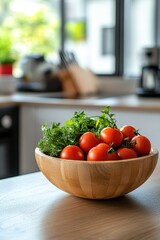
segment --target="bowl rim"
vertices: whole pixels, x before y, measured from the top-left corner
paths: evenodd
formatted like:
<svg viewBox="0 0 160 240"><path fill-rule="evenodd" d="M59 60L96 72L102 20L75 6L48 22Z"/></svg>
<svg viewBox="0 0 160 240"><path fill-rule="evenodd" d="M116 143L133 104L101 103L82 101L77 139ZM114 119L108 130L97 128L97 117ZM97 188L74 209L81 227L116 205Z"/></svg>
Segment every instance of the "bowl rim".
<svg viewBox="0 0 160 240"><path fill-rule="evenodd" d="M47 159L53 160L53 159L57 161L65 161L69 162L68 161L76 164L76 163L93 164L94 166L94 164L98 165L96 164L100 164L104 163L103 164L111 163L115 164L113 163L126 162L137 161L145 159L149 157L156 156L157 154L157 160L158 158L159 152L157 148L152 147L149 155L147 155L140 157L127 159L121 160L115 160L99 161L93 161L81 160L65 159L60 158L47 155L40 151L40 150L37 146L35 149L35 154L37 154L44 158L49 158Z"/></svg>

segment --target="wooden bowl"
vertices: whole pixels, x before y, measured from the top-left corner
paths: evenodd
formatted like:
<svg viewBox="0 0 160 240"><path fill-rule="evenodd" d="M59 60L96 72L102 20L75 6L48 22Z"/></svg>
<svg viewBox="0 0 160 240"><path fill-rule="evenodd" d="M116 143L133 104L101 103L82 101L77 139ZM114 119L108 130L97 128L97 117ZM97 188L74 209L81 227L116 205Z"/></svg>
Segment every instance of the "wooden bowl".
<svg viewBox="0 0 160 240"><path fill-rule="evenodd" d="M137 188L145 182L150 176L154 170L158 160L158 149L152 149L150 155L132 159L112 161L103 161L93 162L74 160L69 160L52 157L48 156L44 154L37 148L35 150L35 157L38 165L40 169L46 178L53 184L62 190L76 196L89 199L106 199L113 198L124 195L132 191Z"/></svg>

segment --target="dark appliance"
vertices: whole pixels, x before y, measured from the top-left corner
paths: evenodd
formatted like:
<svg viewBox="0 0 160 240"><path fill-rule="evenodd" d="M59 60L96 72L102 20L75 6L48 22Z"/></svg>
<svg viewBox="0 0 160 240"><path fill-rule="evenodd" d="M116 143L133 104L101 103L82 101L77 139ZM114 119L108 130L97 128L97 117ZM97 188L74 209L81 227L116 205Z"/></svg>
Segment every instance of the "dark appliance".
<svg viewBox="0 0 160 240"><path fill-rule="evenodd" d="M19 108L17 107L6 107L4 108L0 108L0 179L11 177L15 176L19 174L19 153L18 149L19 141L18 143L19 135Z"/></svg>
<svg viewBox="0 0 160 240"><path fill-rule="evenodd" d="M142 71L140 79L138 88L137 89L137 93L139 96L150 97L160 97L160 70L159 66L160 60L160 48L156 47L152 47L154 48L144 48L143 51L143 62Z"/></svg>
<svg viewBox="0 0 160 240"><path fill-rule="evenodd" d="M55 74L56 70L56 68L53 63L50 63L46 61L43 55L39 54L31 54L33 55L28 55L23 57L20 62L20 67L22 74L22 75L17 83L17 90L21 92L53 92L62 91L62 86L61 82L57 77Z"/></svg>

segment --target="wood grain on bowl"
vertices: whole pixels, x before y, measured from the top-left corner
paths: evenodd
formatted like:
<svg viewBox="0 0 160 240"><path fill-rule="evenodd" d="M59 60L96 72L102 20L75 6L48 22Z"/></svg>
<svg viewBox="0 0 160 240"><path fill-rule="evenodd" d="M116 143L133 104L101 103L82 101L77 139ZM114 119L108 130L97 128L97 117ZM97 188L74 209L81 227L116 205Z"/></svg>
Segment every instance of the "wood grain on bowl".
<svg viewBox="0 0 160 240"><path fill-rule="evenodd" d="M35 150L35 157L40 170L49 181L56 186L62 190L69 193L79 197L91 199L104 199L113 198L124 195L132 191L137 188L141 185L150 177L156 166L158 158L158 150L153 148L149 155L142 157L132 159L111 161L105 161L93 162L73 160L67 160L48 156L44 154L37 148Z"/></svg>

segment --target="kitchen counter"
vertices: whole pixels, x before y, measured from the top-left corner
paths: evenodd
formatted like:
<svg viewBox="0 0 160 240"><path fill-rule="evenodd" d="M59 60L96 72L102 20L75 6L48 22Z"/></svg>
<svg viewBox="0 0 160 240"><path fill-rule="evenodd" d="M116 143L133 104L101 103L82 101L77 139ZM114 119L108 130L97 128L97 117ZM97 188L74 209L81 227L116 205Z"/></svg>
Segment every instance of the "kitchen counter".
<svg viewBox="0 0 160 240"><path fill-rule="evenodd" d="M107 200L89 200L76 197L62 191L55 187L39 172L6 179L0 181L0 239L3 240L47 240L51 239L66 240L80 240L84 239L89 240L106 239L111 240L130 239L135 240L139 239L150 240L160 240L160 206L159 202L160 196L160 166L158 162L155 170L149 179L141 186L137 189L123 197Z"/></svg>
<svg viewBox="0 0 160 240"><path fill-rule="evenodd" d="M92 96L81 99L71 99L55 98L51 98L47 96L46 92L43 96L43 94L28 93L27 94L23 93L15 93L15 94L8 96L0 96L0 106L17 105L26 105L31 106L29 105L50 106L71 106L84 107L82 106L88 107L101 108L101 109L106 106L111 106L113 110L114 109L130 111L134 110L139 111L160 111L160 98L145 98L139 97L134 94L131 95L115 96L106 95L106 98L103 94L103 97L99 96L93 97Z"/></svg>
<svg viewBox="0 0 160 240"><path fill-rule="evenodd" d="M44 123L50 124L51 122L55 122L63 124L66 120L71 118L76 111L83 111L90 116L98 116L106 105L111 107L111 112L116 115L117 125L122 126L127 124L132 125L151 140L153 146L159 149L160 115L160 98L140 98L135 95L111 96L109 94L105 96L88 96L87 98L79 99L50 98L47 93L16 93L10 96L0 96L0 107L13 105L20 106L19 113L20 120L19 127L19 153L20 157L19 168L20 174L31 173L37 171L37 166L34 159L34 150L42 136L41 128Z"/></svg>

